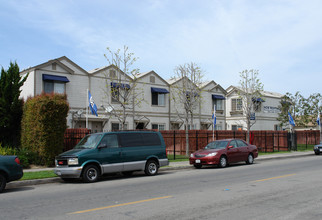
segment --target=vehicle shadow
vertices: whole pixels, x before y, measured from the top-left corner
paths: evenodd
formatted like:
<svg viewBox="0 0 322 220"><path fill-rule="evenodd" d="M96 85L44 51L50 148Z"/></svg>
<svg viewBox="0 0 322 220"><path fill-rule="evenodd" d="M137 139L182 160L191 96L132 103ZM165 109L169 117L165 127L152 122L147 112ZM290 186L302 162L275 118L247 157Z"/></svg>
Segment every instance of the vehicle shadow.
<svg viewBox="0 0 322 220"><path fill-rule="evenodd" d="M201 169L227 169L236 167L240 167L247 166L245 167L251 166L253 166L259 163L257 162L252 163L254 164L245 164L245 162L238 162L236 163L232 163L223 168L219 167L219 165L203 165Z"/></svg>
<svg viewBox="0 0 322 220"><path fill-rule="evenodd" d="M123 179L130 179L143 178L154 177L152 176L148 176L142 171L136 171L138 172L133 172L133 174L131 175L125 175L121 173L107 174L101 176L98 182L111 181L115 181ZM86 183L81 180L83 179L72 179L65 181L66 180L61 180L60 183L65 184L94 184L92 183ZM164 171L157 173L157 176L164 175L168 174Z"/></svg>
<svg viewBox="0 0 322 220"><path fill-rule="evenodd" d="M34 187L28 186L17 186L13 187L10 186L6 187L4 191L0 194L15 193L13 192L27 191L34 190Z"/></svg>

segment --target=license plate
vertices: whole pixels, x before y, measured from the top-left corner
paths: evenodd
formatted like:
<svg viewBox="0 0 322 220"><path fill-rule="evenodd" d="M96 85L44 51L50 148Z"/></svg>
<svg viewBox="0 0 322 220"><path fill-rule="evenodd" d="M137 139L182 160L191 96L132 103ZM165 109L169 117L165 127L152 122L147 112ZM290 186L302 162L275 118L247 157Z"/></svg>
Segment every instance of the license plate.
<svg viewBox="0 0 322 220"><path fill-rule="evenodd" d="M196 162L194 163L198 163L202 162L198 159L194 161Z"/></svg>

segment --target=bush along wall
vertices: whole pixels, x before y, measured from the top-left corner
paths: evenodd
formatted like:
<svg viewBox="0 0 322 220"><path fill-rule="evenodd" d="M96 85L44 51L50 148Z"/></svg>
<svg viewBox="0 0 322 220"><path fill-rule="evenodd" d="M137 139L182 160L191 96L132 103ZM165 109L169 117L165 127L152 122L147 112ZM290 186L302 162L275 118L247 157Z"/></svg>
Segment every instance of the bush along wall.
<svg viewBox="0 0 322 220"><path fill-rule="evenodd" d="M21 143L21 147L29 150L39 155L39 159L38 164L50 166L54 165L54 157L62 152L64 141L64 133L67 127L66 119L69 109L66 95L58 94L43 94L30 98L28 98L24 106L22 124Z"/></svg>

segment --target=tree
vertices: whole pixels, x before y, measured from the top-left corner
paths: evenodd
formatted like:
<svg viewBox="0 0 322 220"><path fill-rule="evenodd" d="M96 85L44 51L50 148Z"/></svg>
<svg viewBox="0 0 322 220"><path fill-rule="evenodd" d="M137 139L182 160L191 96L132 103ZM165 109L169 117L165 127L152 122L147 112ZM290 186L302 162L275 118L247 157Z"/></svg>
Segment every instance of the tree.
<svg viewBox="0 0 322 220"><path fill-rule="evenodd" d="M177 82L177 83L172 84L171 89L171 98L174 104L178 117L184 121L186 137L186 155L189 156L189 134L188 130L188 126L190 122L190 128L193 128L193 120L196 109L200 110L199 108L201 101L201 91L198 87L202 82L203 75L200 67L192 62L177 66L174 71L176 76L171 79Z"/></svg>
<svg viewBox="0 0 322 220"><path fill-rule="evenodd" d="M69 109L69 105L67 101L67 96L64 94L47 94L43 93L43 94L33 97L28 98L24 106L24 110L22 122L22 132L21 139L22 147L31 151L37 154L41 161L39 161L41 165L47 165L51 166L54 165L54 157L61 153L62 153L64 141L64 133L67 127L67 122L66 120Z"/></svg>
<svg viewBox="0 0 322 220"><path fill-rule="evenodd" d="M21 91L20 89L28 77L28 73L25 77L21 77L18 64L10 62L8 70L1 69L0 84L0 142L4 146L18 147L20 144L20 140L21 122L23 110L23 100L19 98Z"/></svg>
<svg viewBox="0 0 322 220"><path fill-rule="evenodd" d="M277 119L279 121L281 126L287 126L289 123L288 113L292 114L291 115L294 120L296 126L306 126L309 119L308 108L308 100L307 100L301 95L299 91L297 91L294 96L290 93L286 93L286 95L282 97L280 108L281 111Z"/></svg>
<svg viewBox="0 0 322 220"><path fill-rule="evenodd" d="M119 48L115 53L109 48L107 48L108 52L105 56L109 63L113 68L115 72L110 73L105 75L105 87L104 92L106 96L105 103L109 106L105 107L105 108L109 114L115 116L119 121L121 125L120 130L124 130L127 117L132 114L134 120L135 112L135 107L141 103L144 99L144 94L139 87L137 89L137 74L139 73L139 69L135 68L132 68L133 64L137 61L138 57L134 57L134 53L128 52L128 47L125 45L122 51ZM121 107L119 108L114 106L117 104Z"/></svg>
<svg viewBox="0 0 322 220"><path fill-rule="evenodd" d="M306 111L305 109L306 114L310 115L313 117L309 117L308 122L314 124L316 124L316 121L318 114L322 112L322 95L319 93L313 93L315 94L311 94L307 100Z"/></svg>
<svg viewBox="0 0 322 220"><path fill-rule="evenodd" d="M239 96L242 101L242 105L244 120L246 123L247 130L246 141L249 143L250 130L252 126L256 123L256 120L252 120L252 114L254 114L255 110L260 106L263 89L263 85L260 81L258 77L259 71L257 70L252 69L250 70L245 70L241 72L240 73L240 83Z"/></svg>

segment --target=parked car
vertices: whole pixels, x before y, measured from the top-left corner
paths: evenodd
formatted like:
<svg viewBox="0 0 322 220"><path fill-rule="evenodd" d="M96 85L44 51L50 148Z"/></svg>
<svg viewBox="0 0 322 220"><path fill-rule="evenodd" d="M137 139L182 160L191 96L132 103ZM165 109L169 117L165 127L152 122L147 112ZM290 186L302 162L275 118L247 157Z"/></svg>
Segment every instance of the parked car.
<svg viewBox="0 0 322 220"><path fill-rule="evenodd" d="M256 146L248 144L244 141L239 139L225 139L223 140L218 140L211 142L203 149L199 150L195 152L190 155L189 160L190 164L194 165L194 167L199 169L204 165L219 165L219 167L226 167L229 163L233 163L237 162L244 161L248 164L253 164L254 160L258 155L258 151Z"/></svg>
<svg viewBox="0 0 322 220"><path fill-rule="evenodd" d="M314 151L316 155L319 155L322 151L322 142L319 144L314 146Z"/></svg>
<svg viewBox="0 0 322 220"><path fill-rule="evenodd" d="M86 136L71 150L63 153L56 157L55 162L56 166L54 172L64 180L69 180L72 178L82 178L84 182L94 182L98 180L100 176L104 174L121 172L125 175L130 175L135 171L145 171L145 174L151 176L157 174L159 167L168 165L169 164L166 153L166 147L162 136L159 132L149 131L116 131L118 132L99 133L91 134Z"/></svg>
<svg viewBox="0 0 322 220"><path fill-rule="evenodd" d="M20 166L20 161L18 157L16 156L4 156L0 155L0 193L5 189L6 185L6 183L16 180L20 179L23 175L23 170L21 164Z"/></svg>

